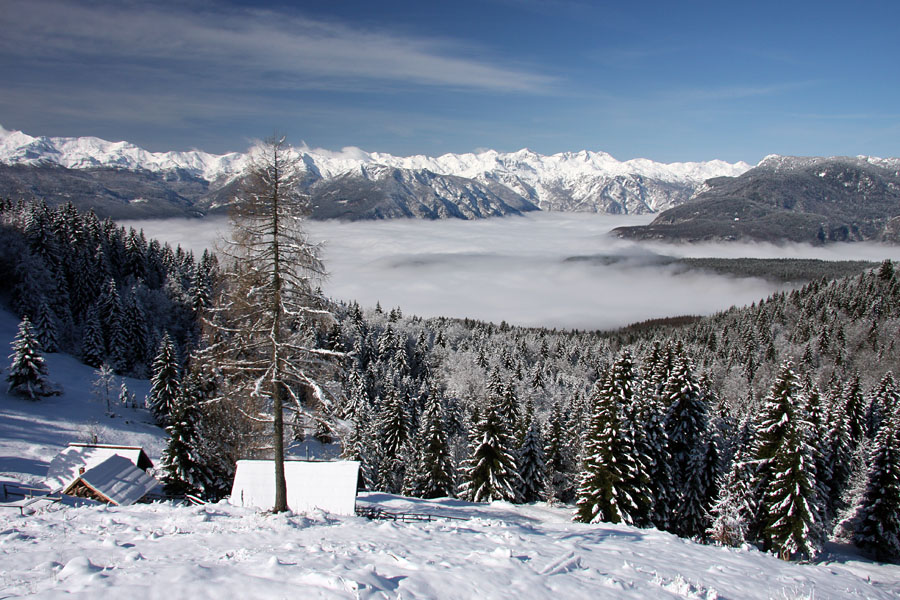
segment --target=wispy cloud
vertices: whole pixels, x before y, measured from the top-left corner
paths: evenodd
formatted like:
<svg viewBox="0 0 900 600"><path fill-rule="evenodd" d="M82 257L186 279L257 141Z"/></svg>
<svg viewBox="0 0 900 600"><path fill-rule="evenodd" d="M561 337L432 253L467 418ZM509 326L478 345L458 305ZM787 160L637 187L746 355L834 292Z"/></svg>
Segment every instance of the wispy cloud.
<svg viewBox="0 0 900 600"><path fill-rule="evenodd" d="M699 102L736 100L749 98L771 96L806 88L815 85L817 81L809 80L769 84L739 84L705 87L671 89L661 94L665 99L673 101L690 102Z"/></svg>
<svg viewBox="0 0 900 600"><path fill-rule="evenodd" d="M879 120L893 120L900 119L900 113L876 113L861 112L857 113L795 113L791 115L793 117L816 120L839 121L856 121Z"/></svg>
<svg viewBox="0 0 900 600"><path fill-rule="evenodd" d="M454 39L436 40L308 18L301 14L231 8L226 10L208 4L111 2L78 3L43 0L24 2L0 0L5 22L16 26L6 28L0 39L1 55L26 59L87 64L99 70L127 63L132 68L156 69L158 80L184 81L190 79L194 86L260 86L269 89L322 89L376 81L497 92L546 93L555 79L521 66L501 64L484 58L488 51Z"/></svg>
<svg viewBox="0 0 900 600"><path fill-rule="evenodd" d="M592 2L580 0L491 0L493 3L511 7L516 9L529 11L541 14L557 14L562 11L566 12L585 13L596 7Z"/></svg>

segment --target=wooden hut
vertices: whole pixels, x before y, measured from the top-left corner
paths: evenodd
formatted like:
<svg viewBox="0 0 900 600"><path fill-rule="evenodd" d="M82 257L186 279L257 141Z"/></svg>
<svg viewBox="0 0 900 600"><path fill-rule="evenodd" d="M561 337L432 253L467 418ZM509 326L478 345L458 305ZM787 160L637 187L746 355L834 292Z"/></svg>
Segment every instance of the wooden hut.
<svg viewBox="0 0 900 600"><path fill-rule="evenodd" d="M133 446L98 444L71 443L52 460L48 469L47 484L52 491L59 491L67 487L82 473L103 462L111 456L120 456L127 459L136 467L145 472L153 467L153 463L141 447Z"/></svg>
<svg viewBox="0 0 900 600"><path fill-rule="evenodd" d="M112 455L102 462L81 473L69 484L62 490L62 494L90 499L114 505L127 506L140 500L159 485L156 479L137 467L128 459L118 455Z"/></svg>

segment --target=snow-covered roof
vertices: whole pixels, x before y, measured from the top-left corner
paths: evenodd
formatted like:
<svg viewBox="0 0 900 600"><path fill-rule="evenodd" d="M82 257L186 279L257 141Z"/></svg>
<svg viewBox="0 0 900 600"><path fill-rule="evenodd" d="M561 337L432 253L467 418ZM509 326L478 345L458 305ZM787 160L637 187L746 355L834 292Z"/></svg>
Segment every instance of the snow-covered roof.
<svg viewBox="0 0 900 600"><path fill-rule="evenodd" d="M112 455L99 464L87 470L79 476L63 490L64 495L70 493L82 483L96 493L99 499L121 506L125 506L136 503L159 484L155 479L135 466L129 459L118 455Z"/></svg>
<svg viewBox="0 0 900 600"><path fill-rule="evenodd" d="M285 476L287 483L287 500L289 508L295 512L306 512L318 509L335 514L354 515L359 469L359 461L285 461ZM270 510L274 505L274 460L239 460L237 465L230 503L239 506L250 506Z"/></svg>
<svg viewBox="0 0 900 600"><path fill-rule="evenodd" d="M52 460L48 469L47 484L51 490L57 490L67 487L78 477L82 469L87 470L101 463L112 456L120 456L129 460L132 464L140 469L145 470L153 466L151 461L141 447L93 444L71 443Z"/></svg>

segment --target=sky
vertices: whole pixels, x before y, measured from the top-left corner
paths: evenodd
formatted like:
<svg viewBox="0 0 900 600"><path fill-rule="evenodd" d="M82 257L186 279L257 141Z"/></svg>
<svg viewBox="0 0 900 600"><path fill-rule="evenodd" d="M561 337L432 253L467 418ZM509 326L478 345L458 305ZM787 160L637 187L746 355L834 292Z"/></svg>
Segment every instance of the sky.
<svg viewBox="0 0 900 600"><path fill-rule="evenodd" d="M785 287L756 278L739 278L652 264L647 255L698 257L815 258L827 260L900 260L900 248L860 243L814 247L809 245L744 243L676 245L628 241L607 235L614 226L646 224L654 215L618 215L542 212L520 217L468 221L460 220L309 221L307 227L311 241L321 245L322 257L330 276L321 284L325 293L336 300L357 301L364 307L401 308L405 315L463 317L528 326L589 330L612 329L648 319L680 315L707 315L732 307L752 304ZM227 218L208 217L203 219L124 221L119 224L143 230L150 237L188 248L199 254L228 232ZM571 261L567 258L592 256L619 257L620 261Z"/></svg>
<svg viewBox="0 0 900 600"><path fill-rule="evenodd" d="M690 1L605 2L582 0L455 0L451 2L390 0L268 1L0 0L4 26L0 41L0 125L34 135L85 136L129 141L153 151L199 149L215 153L245 150L254 139L281 132L294 144L335 150L350 146L399 155L529 149L545 154L585 149L606 151L621 160L642 157L665 162L719 159L755 163L767 154L900 156L900 70L895 62L900 54L900 3L893 1L834 2L830 0L746 3Z"/></svg>

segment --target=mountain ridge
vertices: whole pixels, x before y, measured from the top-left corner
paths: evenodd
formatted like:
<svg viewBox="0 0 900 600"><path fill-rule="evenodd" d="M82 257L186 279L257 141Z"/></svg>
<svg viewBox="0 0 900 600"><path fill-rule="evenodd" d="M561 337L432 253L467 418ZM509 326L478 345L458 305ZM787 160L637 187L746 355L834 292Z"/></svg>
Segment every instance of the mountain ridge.
<svg viewBox="0 0 900 600"><path fill-rule="evenodd" d="M487 150L477 153L449 153L434 157L419 154L406 157L348 147L338 151L315 149L302 144L294 149L309 169L313 165L324 179L348 172L362 165L375 164L413 170L428 170L438 174L474 178L484 173L499 170L527 172L553 171L560 176L572 176L592 171L602 171L611 175L634 175L684 182L700 182L712 177L745 172L753 166L745 162L730 163L716 159L708 161L663 163L641 158L620 161L605 152L584 150L543 155L524 148L514 152ZM181 169L210 181L237 174L246 165L246 154L235 152L218 155L199 150L158 152L150 152L126 141L112 142L94 137L67 137L31 136L20 131L9 131L0 126L0 164L37 164L53 163L69 168L86 168L107 167L155 171Z"/></svg>
<svg viewBox="0 0 900 600"><path fill-rule="evenodd" d="M720 161L660 163L645 159L618 161L606 152L583 151L542 155L527 149L506 153L491 150L475 153L401 157L349 147L337 152L303 146L293 149L306 172L306 190L316 208L313 218L369 218L415 217L424 218L480 218L539 209L634 214L654 213L687 201L702 182L711 177L740 174L750 168L750 164ZM203 192L179 198L176 206L170 202L172 194L160 191L152 211L177 213L186 202L192 212L214 210L227 203L221 191L228 190L246 164L246 153L215 155L200 151L149 152L129 142L111 142L94 137L74 138L35 136L0 128L0 165L21 169L16 174L6 168L6 183L0 190L43 195L42 188L20 182L23 168L59 167L78 172L69 175L78 180L84 172L93 171L102 181L92 195L107 198L105 208L118 216L128 216L130 199L107 193L109 187L122 188L115 180L119 171L144 171L156 174L179 173L181 178L205 182ZM364 198L339 210L329 198L342 191L334 186L337 179L345 183L348 196L360 195L360 188L368 188ZM436 186L406 186L406 193L383 178L398 174L407 181L427 179ZM317 195L319 189L327 190L329 197ZM92 193L82 192L82 199L89 199Z"/></svg>
<svg viewBox="0 0 900 600"><path fill-rule="evenodd" d="M664 211L650 225L614 229L620 237L685 242L748 240L772 242L801 242L819 244L840 241L876 241L900 244L900 158L850 157L800 157L768 156L758 166L736 177L709 178L688 202Z"/></svg>

